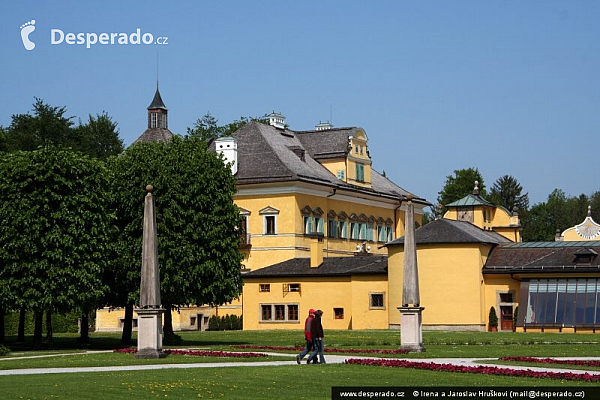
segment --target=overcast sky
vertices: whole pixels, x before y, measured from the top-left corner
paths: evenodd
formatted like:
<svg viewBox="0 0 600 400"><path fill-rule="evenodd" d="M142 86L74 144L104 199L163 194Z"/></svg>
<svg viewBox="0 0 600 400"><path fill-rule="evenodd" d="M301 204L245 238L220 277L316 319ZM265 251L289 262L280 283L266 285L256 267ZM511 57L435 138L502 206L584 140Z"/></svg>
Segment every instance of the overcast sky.
<svg viewBox="0 0 600 400"><path fill-rule="evenodd" d="M223 124L243 116L259 116L274 110L284 114L291 130L311 130L318 122L331 120L335 127L358 126L366 129L373 166L405 189L434 203L446 177L457 169L478 167L488 187L503 174L513 175L529 194L531 204L544 201L554 188L562 189L569 195L589 194L600 189L598 174L598 130L600 126L600 1L267 1L116 1L88 2L11 0L0 3L0 30L2 57L0 80L0 125L9 126L12 114L29 112L36 96L53 105L67 107L68 115L82 118L105 111L118 123L121 137L128 146L147 128L146 109L155 93L158 69L161 95L169 111L170 131L182 134L208 111Z"/></svg>

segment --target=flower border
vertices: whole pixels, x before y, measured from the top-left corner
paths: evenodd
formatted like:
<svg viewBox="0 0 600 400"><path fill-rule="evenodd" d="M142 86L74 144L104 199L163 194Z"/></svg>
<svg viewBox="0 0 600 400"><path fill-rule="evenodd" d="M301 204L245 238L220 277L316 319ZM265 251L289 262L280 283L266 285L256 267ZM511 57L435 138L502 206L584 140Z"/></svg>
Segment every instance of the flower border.
<svg viewBox="0 0 600 400"><path fill-rule="evenodd" d="M568 380L580 380L590 382L600 382L600 375L595 375L585 372L581 373L561 372L539 372L528 369L522 370L517 370L509 368L502 368L491 366L465 366L449 364L443 364L431 362L418 362L403 360L377 359L348 359L343 363L348 364L366 365L409 368L446 372L481 373L491 375L498 375L522 377L544 378Z"/></svg>
<svg viewBox="0 0 600 400"><path fill-rule="evenodd" d="M573 360L548 358L526 357L502 357L498 360L509 361L531 362L538 363L553 364L576 365L596 367L600 367L600 360Z"/></svg>

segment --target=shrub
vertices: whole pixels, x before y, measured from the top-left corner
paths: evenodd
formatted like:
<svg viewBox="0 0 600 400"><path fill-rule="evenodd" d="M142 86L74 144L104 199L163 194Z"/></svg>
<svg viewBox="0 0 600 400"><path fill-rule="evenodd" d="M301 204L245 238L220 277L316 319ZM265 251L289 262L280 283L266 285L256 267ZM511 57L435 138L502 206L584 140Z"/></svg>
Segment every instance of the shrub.
<svg viewBox="0 0 600 400"><path fill-rule="evenodd" d="M230 330L241 330L243 325L242 324L242 318L235 315L226 315L221 317L213 315L209 320L208 329L209 331Z"/></svg>
<svg viewBox="0 0 600 400"><path fill-rule="evenodd" d="M489 315L489 327L492 328L497 328L498 326L498 320L495 308L493 306L490 308Z"/></svg>

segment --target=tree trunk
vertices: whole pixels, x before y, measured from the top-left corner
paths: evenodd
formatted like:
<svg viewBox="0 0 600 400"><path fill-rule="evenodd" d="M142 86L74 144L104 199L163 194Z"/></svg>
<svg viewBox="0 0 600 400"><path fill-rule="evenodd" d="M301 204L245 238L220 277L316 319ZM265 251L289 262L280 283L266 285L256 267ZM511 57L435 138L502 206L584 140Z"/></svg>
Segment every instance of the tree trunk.
<svg viewBox="0 0 600 400"><path fill-rule="evenodd" d="M33 349L38 349L41 345L42 341L43 319L44 314L43 311L35 311L35 323L33 341Z"/></svg>
<svg viewBox="0 0 600 400"><path fill-rule="evenodd" d="M17 342L25 342L25 330L26 310L24 309L20 309L19 314L19 320L18 333Z"/></svg>
<svg viewBox="0 0 600 400"><path fill-rule="evenodd" d="M90 342L89 333L89 316L88 311L85 307L82 311L80 322L80 336L78 339L78 343L88 343Z"/></svg>
<svg viewBox="0 0 600 400"><path fill-rule="evenodd" d="M163 306L165 310L164 315L163 324L163 335L166 336L170 336L174 335L172 321L172 317L171 312L172 308L172 304L168 303L163 303Z"/></svg>
<svg viewBox="0 0 600 400"><path fill-rule="evenodd" d="M0 343L5 343L5 315L6 311L4 308L0 308Z"/></svg>
<svg viewBox="0 0 600 400"><path fill-rule="evenodd" d="M132 341L132 328L133 314L134 304L130 303L125 306L125 315L124 320L121 340L120 344L125 345L131 345Z"/></svg>
<svg viewBox="0 0 600 400"><path fill-rule="evenodd" d="M52 320L52 311L48 310L47 312L46 310L46 342L52 342L53 340Z"/></svg>

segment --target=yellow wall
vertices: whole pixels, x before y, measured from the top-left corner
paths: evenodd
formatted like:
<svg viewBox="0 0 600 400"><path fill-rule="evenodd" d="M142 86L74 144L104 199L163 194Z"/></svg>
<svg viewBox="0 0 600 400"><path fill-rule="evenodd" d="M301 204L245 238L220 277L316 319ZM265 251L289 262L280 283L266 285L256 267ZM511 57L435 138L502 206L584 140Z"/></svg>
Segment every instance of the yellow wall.
<svg viewBox="0 0 600 400"><path fill-rule="evenodd" d="M520 227L518 216L511 216L504 208L484 206L479 205L471 207L473 211L473 220L469 221L478 227L485 230L492 230L514 242L521 242ZM443 218L453 220L459 220L459 208L451 207L446 212Z"/></svg>
<svg viewBox="0 0 600 400"><path fill-rule="evenodd" d="M284 329L301 330L309 309L313 308L323 310L322 322L325 329L384 329L388 327L386 310L369 309L370 303L369 292L384 293L384 301L387 297L387 284L385 275L377 276L304 278L246 278L244 288L244 300L247 305L244 311L244 330ZM299 320L282 322L277 321L265 322L260 321L261 304L299 304ZM300 292L284 292L283 285L290 283L298 283L302 286ZM344 312L344 319L335 319L334 308L342 308ZM271 290L267 293L259 291L259 285L269 283Z"/></svg>
<svg viewBox="0 0 600 400"><path fill-rule="evenodd" d="M483 280L481 269L489 250L487 246L480 246L476 244L466 244L462 245L419 245L417 252L418 271L421 305L426 308L423 313L423 324L432 326L439 325L455 325L481 327L485 324L484 308L482 306L484 295ZM397 309L401 304L402 300L403 255L403 246L399 245L388 246L388 279L390 291L389 316L390 325L400 325L400 315Z"/></svg>
<svg viewBox="0 0 600 400"><path fill-rule="evenodd" d="M356 330L365 329L386 329L389 327L388 320L388 301L389 293L387 280L385 275L370 275L366 276L353 276L352 283L352 315L351 328ZM384 309L370 309L370 293L384 293Z"/></svg>
<svg viewBox="0 0 600 400"><path fill-rule="evenodd" d="M337 177L338 170L344 170L344 179L340 181L347 182L348 175L347 164L345 157L340 159L336 159L320 160L320 164L324 166L328 170L335 176Z"/></svg>
<svg viewBox="0 0 600 400"><path fill-rule="evenodd" d="M488 319L489 311L492 306L495 308L498 318L498 329L500 329L500 305L499 294L513 292L513 312L519 301L519 281L514 279L509 275L487 275L484 277L485 291L485 295L483 309L485 312L486 329L489 329L489 323Z"/></svg>
<svg viewBox="0 0 600 400"><path fill-rule="evenodd" d="M185 330L205 330L208 326L208 321L204 320L200 323L204 325L202 328L198 324L198 315L201 314L205 317L209 318L214 315L222 316L229 315L242 316L242 308L240 302L236 301L237 304L233 304L214 307L205 306L197 307L183 307L178 311L171 311L173 329L176 331ZM107 308L103 308L96 311L96 331L103 332L115 332L123 330L119 320L124 319L125 311L122 307L111 310ZM195 324L192 326L192 317L196 318ZM137 318L137 314L134 310L134 319Z"/></svg>

